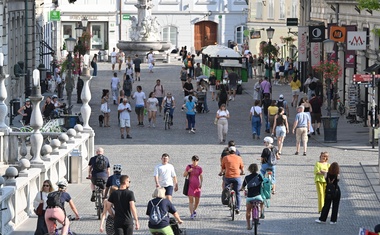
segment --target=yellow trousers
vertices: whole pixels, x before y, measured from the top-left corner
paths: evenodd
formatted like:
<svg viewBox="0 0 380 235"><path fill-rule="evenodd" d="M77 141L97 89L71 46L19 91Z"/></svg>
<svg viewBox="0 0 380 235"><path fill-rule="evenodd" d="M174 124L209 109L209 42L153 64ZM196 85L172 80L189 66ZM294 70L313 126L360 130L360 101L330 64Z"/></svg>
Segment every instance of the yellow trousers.
<svg viewBox="0 0 380 235"><path fill-rule="evenodd" d="M318 210L319 214L321 212L324 205L325 193L326 186L326 182L321 182L317 181L316 183L315 181L317 191L318 199Z"/></svg>

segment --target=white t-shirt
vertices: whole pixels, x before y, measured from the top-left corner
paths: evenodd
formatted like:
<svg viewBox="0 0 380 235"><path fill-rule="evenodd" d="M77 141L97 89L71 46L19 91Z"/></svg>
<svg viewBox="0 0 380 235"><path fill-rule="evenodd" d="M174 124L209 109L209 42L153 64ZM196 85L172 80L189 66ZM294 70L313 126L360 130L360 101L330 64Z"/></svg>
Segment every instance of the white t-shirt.
<svg viewBox="0 0 380 235"><path fill-rule="evenodd" d="M257 111L255 112L259 115L261 112L262 114L262 108L258 106L252 106L250 112L250 114L251 112L253 117L255 113L254 111Z"/></svg>
<svg viewBox="0 0 380 235"><path fill-rule="evenodd" d="M280 62L276 62L275 65L275 70L276 74L278 72L280 72L280 66L281 66Z"/></svg>
<svg viewBox="0 0 380 235"><path fill-rule="evenodd" d="M154 58L152 53L151 53L149 54L148 55L148 63L153 63L154 62Z"/></svg>
<svg viewBox="0 0 380 235"><path fill-rule="evenodd" d="M160 163L162 164L157 165L154 170L154 176L158 176L158 181L161 187L173 186L173 177L176 177L176 174L173 165L168 163L164 165L164 164Z"/></svg>
<svg viewBox="0 0 380 235"><path fill-rule="evenodd" d="M114 52L111 52L110 56L111 54L111 63L114 64L116 63L117 52L116 51L112 51Z"/></svg>
<svg viewBox="0 0 380 235"><path fill-rule="evenodd" d="M157 111L158 99L156 98L148 98L147 103L148 107L148 111Z"/></svg>
<svg viewBox="0 0 380 235"><path fill-rule="evenodd" d="M138 106L145 106L145 102L146 98L145 93L143 91L139 92L135 91L137 92L134 92L133 97L133 99L137 100L136 101L135 105Z"/></svg>
<svg viewBox="0 0 380 235"><path fill-rule="evenodd" d="M111 88L115 90L116 89L118 88L118 83L119 85L120 81L118 77L113 77L111 81Z"/></svg>
<svg viewBox="0 0 380 235"><path fill-rule="evenodd" d="M130 119L130 115L128 110L124 110L125 109L127 108L127 109L131 110L131 107L129 103L126 103L125 105L122 103L120 103L118 107L118 110L123 110L121 113L120 114L120 119Z"/></svg>
<svg viewBox="0 0 380 235"><path fill-rule="evenodd" d="M228 116L229 115L229 111L227 110L218 110L217 112L218 116ZM219 120L224 120L228 118L225 117L220 117Z"/></svg>

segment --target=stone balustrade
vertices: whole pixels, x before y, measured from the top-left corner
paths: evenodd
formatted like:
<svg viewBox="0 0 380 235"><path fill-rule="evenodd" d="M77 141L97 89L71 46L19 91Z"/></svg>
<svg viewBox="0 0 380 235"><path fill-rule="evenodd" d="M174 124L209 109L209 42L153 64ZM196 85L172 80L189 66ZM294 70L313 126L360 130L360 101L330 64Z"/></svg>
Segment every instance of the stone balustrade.
<svg viewBox="0 0 380 235"><path fill-rule="evenodd" d="M64 178L68 179L71 182L81 182L80 174L73 174L79 178L73 179L71 175L72 171L84 170L87 166L89 157L93 155L94 149L93 143L94 133L83 129L82 125L78 125L64 133L42 133L45 139L50 139L50 144L43 144L41 150L41 158L44 164L34 164L30 162L33 158L30 144L28 142L29 136L34 133L16 132L11 132L5 135L0 132L0 145L2 145L5 137L9 139L9 154L0 155L0 159L3 166L8 166L5 171L4 178L0 177L0 196L1 208L7 208L6 210L0 211L1 215L0 233L4 235L10 234L16 227L24 222L30 216L34 215L33 209L33 200L41 188L44 180L48 179L52 181L53 185ZM71 153L78 155L79 150L81 162L79 167L70 169L70 163Z"/></svg>

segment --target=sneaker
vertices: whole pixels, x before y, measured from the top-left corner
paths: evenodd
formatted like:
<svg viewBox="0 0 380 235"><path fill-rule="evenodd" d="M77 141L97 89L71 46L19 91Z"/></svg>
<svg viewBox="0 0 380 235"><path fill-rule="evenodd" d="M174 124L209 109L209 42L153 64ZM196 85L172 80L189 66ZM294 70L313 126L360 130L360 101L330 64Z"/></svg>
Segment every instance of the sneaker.
<svg viewBox="0 0 380 235"><path fill-rule="evenodd" d="M194 217L198 216L197 215L196 211L194 211L193 214Z"/></svg>
<svg viewBox="0 0 380 235"><path fill-rule="evenodd" d="M133 138L129 135L128 134L126 138L128 139L132 139Z"/></svg>
<svg viewBox="0 0 380 235"><path fill-rule="evenodd" d="M124 139L124 135L122 133L121 138L122 139Z"/></svg>
<svg viewBox="0 0 380 235"><path fill-rule="evenodd" d="M96 200L95 195L95 191L92 191L91 200L90 198L91 202L95 202L95 198Z"/></svg>
<svg viewBox="0 0 380 235"><path fill-rule="evenodd" d="M263 214L261 214L260 219L265 219L265 215Z"/></svg>
<svg viewBox="0 0 380 235"><path fill-rule="evenodd" d="M336 225L338 223L336 222L332 222L331 220L330 224L332 225Z"/></svg>
<svg viewBox="0 0 380 235"><path fill-rule="evenodd" d="M315 222L321 224L321 223L325 223L325 221L322 221L318 219L316 220L315 221Z"/></svg>
<svg viewBox="0 0 380 235"><path fill-rule="evenodd" d="M260 138L260 136L257 136L258 141Z"/></svg>
<svg viewBox="0 0 380 235"><path fill-rule="evenodd" d="M152 124L152 127L155 128L155 124Z"/></svg>
<svg viewBox="0 0 380 235"><path fill-rule="evenodd" d="M193 220L195 216L193 215L195 214L191 214L190 216L191 217L189 218Z"/></svg>
<svg viewBox="0 0 380 235"><path fill-rule="evenodd" d="M240 214L240 210L236 209L235 212L238 216Z"/></svg>
<svg viewBox="0 0 380 235"><path fill-rule="evenodd" d="M303 154L303 156L306 156L307 155L305 151Z"/></svg>
<svg viewBox="0 0 380 235"><path fill-rule="evenodd" d="M254 133L252 135L254 140L255 138L256 140L256 134Z"/></svg>
<svg viewBox="0 0 380 235"><path fill-rule="evenodd" d="M195 130L192 128L190 131L190 132L195 134Z"/></svg>
<svg viewBox="0 0 380 235"><path fill-rule="evenodd" d="M315 132L312 132L312 135L316 135Z"/></svg>
<svg viewBox="0 0 380 235"><path fill-rule="evenodd" d="M320 131L318 127L316 130L316 131L318 135L320 135Z"/></svg>
<svg viewBox="0 0 380 235"><path fill-rule="evenodd" d="M300 152L295 152L296 153L293 155L298 155L299 153Z"/></svg>

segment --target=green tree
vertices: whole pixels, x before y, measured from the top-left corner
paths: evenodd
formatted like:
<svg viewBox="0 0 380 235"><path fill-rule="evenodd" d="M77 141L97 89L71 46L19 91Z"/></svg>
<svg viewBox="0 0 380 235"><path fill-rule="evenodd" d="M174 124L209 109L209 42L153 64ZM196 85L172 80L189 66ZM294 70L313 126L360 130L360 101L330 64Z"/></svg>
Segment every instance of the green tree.
<svg viewBox="0 0 380 235"><path fill-rule="evenodd" d="M359 9L365 9L379 11L380 9L380 4L379 0L357 0Z"/></svg>

